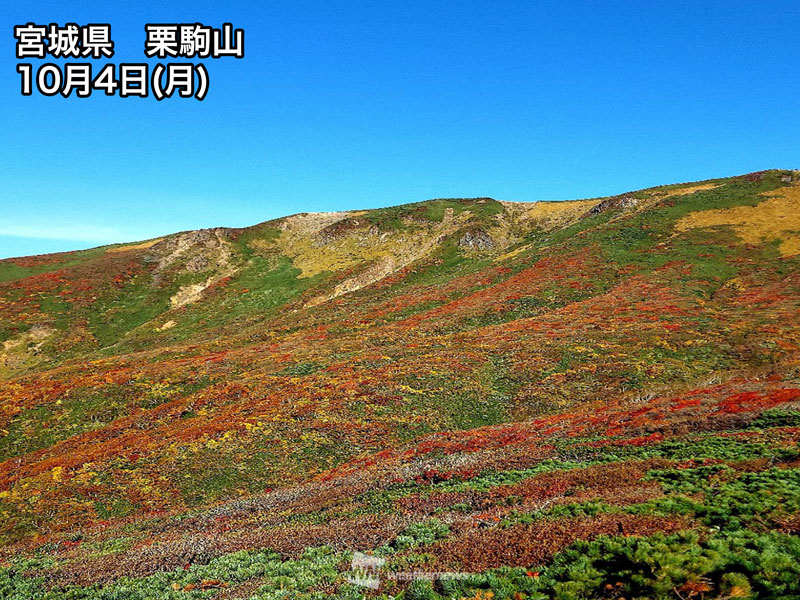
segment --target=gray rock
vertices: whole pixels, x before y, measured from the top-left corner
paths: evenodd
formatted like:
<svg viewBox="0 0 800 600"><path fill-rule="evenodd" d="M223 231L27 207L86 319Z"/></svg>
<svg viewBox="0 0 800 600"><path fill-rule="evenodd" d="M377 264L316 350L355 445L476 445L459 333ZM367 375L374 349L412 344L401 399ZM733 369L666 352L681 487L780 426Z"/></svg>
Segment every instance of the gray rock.
<svg viewBox="0 0 800 600"><path fill-rule="evenodd" d="M186 265L186 269L191 272L199 272L207 269L209 265L209 261L207 257L203 255L195 255L188 261Z"/></svg>
<svg viewBox="0 0 800 600"><path fill-rule="evenodd" d="M493 240L485 231L479 229L479 230L468 231L460 238L458 243L460 248L476 250L487 250L492 249L496 246Z"/></svg>
<svg viewBox="0 0 800 600"><path fill-rule="evenodd" d="M639 202L639 200L630 194L621 195L609 198L603 200L591 208L584 217L595 215L614 209L626 209L635 207Z"/></svg>

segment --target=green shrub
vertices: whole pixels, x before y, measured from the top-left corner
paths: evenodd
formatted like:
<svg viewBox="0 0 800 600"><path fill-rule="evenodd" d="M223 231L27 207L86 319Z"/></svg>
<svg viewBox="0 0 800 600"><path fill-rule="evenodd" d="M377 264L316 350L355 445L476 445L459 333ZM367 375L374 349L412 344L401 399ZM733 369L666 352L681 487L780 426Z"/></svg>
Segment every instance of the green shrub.
<svg viewBox="0 0 800 600"><path fill-rule="evenodd" d="M752 427L761 428L784 427L796 427L800 426L800 410L779 408L763 411L752 423Z"/></svg>
<svg viewBox="0 0 800 600"><path fill-rule="evenodd" d="M393 544L394 548L398 550L402 550L423 545L428 545L439 539L446 537L450 531L450 526L437 519L431 519L421 523L416 523L409 526L399 535L396 538Z"/></svg>
<svg viewBox="0 0 800 600"><path fill-rule="evenodd" d="M579 541L555 556L551 564L534 572L524 568L501 568L487 574L479 587L492 589L497 600L512 599L519 593L530 599L585 600L601 598L626 598L654 600L674 600L679 597L723 600L731 598L763 598L787 600L800 598L800 539L794 536L776 533L759 534L748 531L721 533L705 538L692 530L669 535L659 533L646 537L602 536L592 541ZM475 587L469 583L456 581L448 584L448 597L473 596Z"/></svg>
<svg viewBox="0 0 800 600"><path fill-rule="evenodd" d="M430 581L422 579L418 579L411 582L402 596L404 600L438 600L442 597L434 591L432 583Z"/></svg>

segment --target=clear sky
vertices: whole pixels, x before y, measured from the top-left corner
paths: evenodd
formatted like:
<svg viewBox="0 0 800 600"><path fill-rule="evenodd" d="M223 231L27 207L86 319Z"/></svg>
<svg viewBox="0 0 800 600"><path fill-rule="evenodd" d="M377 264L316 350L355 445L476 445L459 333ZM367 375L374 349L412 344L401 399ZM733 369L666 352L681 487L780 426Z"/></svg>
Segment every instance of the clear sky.
<svg viewBox="0 0 800 600"><path fill-rule="evenodd" d="M608 195L649 186L800 165L800 2L623 1L349 2L235 2L35 2L2 2L0 77L0 257L57 251L146 238L199 227L248 225L294 212L371 208L440 197L490 196L498 199L524 201ZM218 27L226 21L245 29L246 58L205 59L212 85L205 102L93 96L85 99L21 95L12 26L25 23L109 22L116 47L113 62L142 62L146 22L197 22Z"/></svg>

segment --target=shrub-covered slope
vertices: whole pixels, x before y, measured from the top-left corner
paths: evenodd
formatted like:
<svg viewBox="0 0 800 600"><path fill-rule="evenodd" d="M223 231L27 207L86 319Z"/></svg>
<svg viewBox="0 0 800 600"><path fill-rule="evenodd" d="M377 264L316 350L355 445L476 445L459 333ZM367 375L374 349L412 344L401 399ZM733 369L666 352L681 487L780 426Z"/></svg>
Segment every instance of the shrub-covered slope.
<svg viewBox="0 0 800 600"><path fill-rule="evenodd" d="M242 598L398 596L409 598L799 598L800 528L800 172L770 171L732 178L666 186L595 200L525 204L479 199L439 200L370 211L296 215L244 229L201 230L133 244L0 262L0 598ZM347 581L353 551L372 552L386 561L378 591ZM405 582L408 571L470 573L459 578Z"/></svg>

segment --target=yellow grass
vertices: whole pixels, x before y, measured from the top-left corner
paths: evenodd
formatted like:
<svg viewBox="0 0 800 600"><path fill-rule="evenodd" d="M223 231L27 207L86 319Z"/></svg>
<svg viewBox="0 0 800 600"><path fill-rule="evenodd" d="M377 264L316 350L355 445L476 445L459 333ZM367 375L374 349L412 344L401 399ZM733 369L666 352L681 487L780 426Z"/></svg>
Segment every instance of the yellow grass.
<svg viewBox="0 0 800 600"><path fill-rule="evenodd" d="M527 222L536 222L543 228L551 228L567 224L576 220L598 202L597 200L578 200L576 201L541 201L528 203L516 202L502 202L512 219L516 221Z"/></svg>
<svg viewBox="0 0 800 600"><path fill-rule="evenodd" d="M136 244L127 245L114 247L107 250L107 253L115 253L141 249L146 249L154 245L162 240L164 238L160 238Z"/></svg>
<svg viewBox="0 0 800 600"><path fill-rule="evenodd" d="M741 206L728 209L718 209L694 212L686 216L676 225L676 229L680 232L695 228L730 226L745 244L758 244L777 240L781 241L779 248L782 255L786 256L800 253L800 186L792 186L770 193L770 197L756 206Z"/></svg>
<svg viewBox="0 0 800 600"><path fill-rule="evenodd" d="M499 256L495 258L494 262L500 262L514 257L518 255L532 247L532 244L525 244L525 245L518 247L515 249Z"/></svg>
<svg viewBox="0 0 800 600"><path fill-rule="evenodd" d="M707 184L703 184L685 187L674 190L666 191L666 197L682 196L692 194L699 191L703 191L712 189L718 187L718 184L711 183Z"/></svg>

